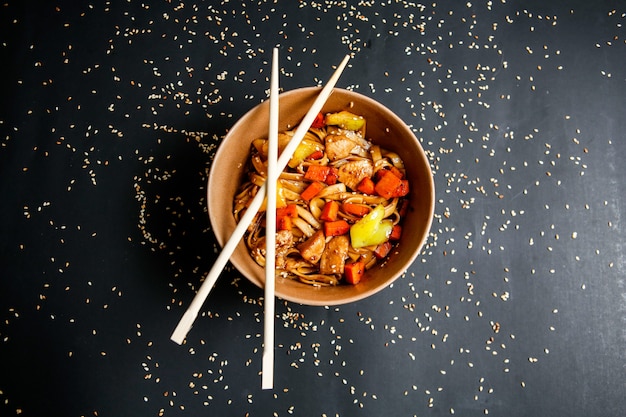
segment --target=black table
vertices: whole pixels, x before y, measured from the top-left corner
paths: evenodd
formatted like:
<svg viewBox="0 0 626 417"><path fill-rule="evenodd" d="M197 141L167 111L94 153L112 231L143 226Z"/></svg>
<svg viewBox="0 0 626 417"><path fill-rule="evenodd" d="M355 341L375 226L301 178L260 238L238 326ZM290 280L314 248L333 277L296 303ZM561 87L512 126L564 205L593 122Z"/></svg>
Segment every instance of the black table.
<svg viewBox="0 0 626 417"><path fill-rule="evenodd" d="M410 2L175 2L43 2L10 0L2 4L0 19L3 100L0 115L0 415L129 416L213 415L388 416L490 415L503 416L622 416L626 408L626 298L623 224L626 114L626 8L618 2L491 1L417 4ZM353 57L338 84L381 101L411 125L431 160L437 191L434 224L423 252L405 274L390 287L367 300L336 307L313 307L277 300L275 389L260 389L264 294L230 266L222 275L182 347L168 339L219 251L206 212L206 180L216 148L236 119L268 96L271 48L280 47L282 89L324 84L345 53Z"/></svg>

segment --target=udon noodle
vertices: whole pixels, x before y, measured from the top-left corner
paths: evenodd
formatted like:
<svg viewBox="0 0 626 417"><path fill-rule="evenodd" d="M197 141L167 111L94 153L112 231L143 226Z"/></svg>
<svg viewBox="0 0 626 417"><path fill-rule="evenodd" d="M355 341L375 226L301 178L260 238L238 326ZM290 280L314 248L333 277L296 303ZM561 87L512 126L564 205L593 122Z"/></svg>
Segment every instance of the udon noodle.
<svg viewBox="0 0 626 417"><path fill-rule="evenodd" d="M401 223L407 205L408 181L404 178L405 165L399 156L370 142L365 135L366 119L344 111L319 116L302 140L285 170L280 174L277 186L277 213L276 262L277 274L313 285L336 285L344 282L357 283L363 271L383 262L397 244L401 230ZM252 144L247 173L234 200L234 214L237 222L267 177L267 139L255 139ZM256 215L244 238L251 255L260 266L265 266L265 206ZM279 133L279 153L285 147L295 132L295 128ZM355 280L354 265L362 266Z"/></svg>

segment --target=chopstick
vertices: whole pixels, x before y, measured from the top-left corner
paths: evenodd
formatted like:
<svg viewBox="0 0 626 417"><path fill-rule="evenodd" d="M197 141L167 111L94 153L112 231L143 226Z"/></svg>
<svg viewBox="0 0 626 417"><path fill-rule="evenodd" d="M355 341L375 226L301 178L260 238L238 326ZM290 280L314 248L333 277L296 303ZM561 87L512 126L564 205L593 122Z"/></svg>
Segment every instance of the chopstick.
<svg viewBox="0 0 626 417"><path fill-rule="evenodd" d="M266 194L266 184L262 184L257 193L237 225L231 236L223 248L201 286L171 335L171 340L178 344L182 344L201 308L218 278L248 227L261 206ZM330 95L349 59L349 55L346 55L327 83L323 88L296 130L293 137L283 150L278 160L277 167L278 171L282 172L319 112Z"/></svg>
<svg viewBox="0 0 626 417"><path fill-rule="evenodd" d="M266 220L266 252L264 296L265 300L264 309L264 343L262 365L262 389L273 389L274 345L275 293L275 265L276 243L276 216L277 182L279 174L277 170L278 148L278 118L279 110L278 95L279 91L278 84L278 49L274 47L273 51L269 101L270 109L268 144L267 177L266 181L267 187Z"/></svg>

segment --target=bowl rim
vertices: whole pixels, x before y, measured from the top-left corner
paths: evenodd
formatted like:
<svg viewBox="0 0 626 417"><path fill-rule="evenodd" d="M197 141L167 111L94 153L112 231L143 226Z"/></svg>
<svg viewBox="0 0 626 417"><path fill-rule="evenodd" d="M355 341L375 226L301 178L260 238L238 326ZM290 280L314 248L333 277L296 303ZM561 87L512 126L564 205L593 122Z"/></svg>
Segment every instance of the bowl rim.
<svg viewBox="0 0 626 417"><path fill-rule="evenodd" d="M427 172L427 182L430 198L428 204L426 222L423 235L411 255L402 264L396 273L388 279L364 291L356 291L353 295L345 297L339 300L331 300L325 299L321 300L302 297L295 297L280 291L279 281L277 277L275 294L277 298L304 305L320 306L343 305L361 300L379 292L389 286L405 273L422 251L430 233L434 219L435 197L435 185L431 166L427 155L412 129L394 112L382 103L361 93L346 89L335 87L331 95L337 92L351 97L351 101L358 100L383 111L386 117L393 120L396 125L400 126L408 132L417 148L421 151L419 156ZM211 183L218 165L214 162L219 160L221 154L227 152L225 144L233 131L237 131L262 106L268 106L268 100L264 100L245 112L232 126L222 138L212 160L207 181L207 205L211 228L221 249L228 239L216 233L216 226L219 220L210 208L211 204ZM297 88L285 91L279 95L279 99L284 99L296 95L302 94L306 95L321 91L321 87L315 86ZM245 278L259 288L263 288L264 282L247 275L232 255L229 263Z"/></svg>

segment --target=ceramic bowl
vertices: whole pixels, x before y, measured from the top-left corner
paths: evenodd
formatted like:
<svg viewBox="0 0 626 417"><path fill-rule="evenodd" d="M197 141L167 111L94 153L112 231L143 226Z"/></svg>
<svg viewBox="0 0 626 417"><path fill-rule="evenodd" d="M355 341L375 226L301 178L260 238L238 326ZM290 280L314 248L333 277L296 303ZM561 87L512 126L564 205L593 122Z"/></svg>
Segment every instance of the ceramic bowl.
<svg viewBox="0 0 626 417"><path fill-rule="evenodd" d="M343 89L335 88L323 108L324 113L346 110L365 117L367 121L367 139L384 148L394 151L403 159L411 190L408 196L410 208L402 223L403 233L397 249L382 266L376 266L367 271L361 282L355 286L347 284L329 287L315 287L287 278L276 277L275 286L276 297L300 304L324 306L337 305L358 301L382 290L399 278L415 260L426 240L432 223L435 197L434 184L428 158L411 129L397 116L382 104L361 94ZM265 101L253 108L234 124L221 143L213 160L208 181L208 211L212 228L220 245L226 243L236 226L233 214L233 198L241 182L249 155L251 143L255 138L267 138L269 115L269 102ZM279 130L291 129L300 122L321 90L318 86L292 90L281 94L279 100ZM264 270L252 258L242 240L230 258L232 265L245 277L261 289L264 283Z"/></svg>

